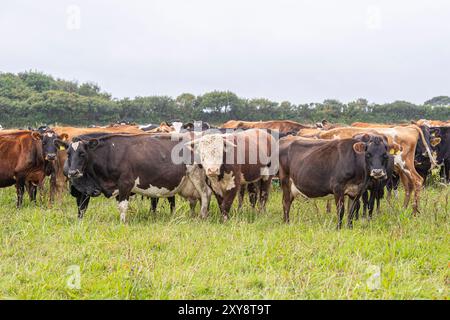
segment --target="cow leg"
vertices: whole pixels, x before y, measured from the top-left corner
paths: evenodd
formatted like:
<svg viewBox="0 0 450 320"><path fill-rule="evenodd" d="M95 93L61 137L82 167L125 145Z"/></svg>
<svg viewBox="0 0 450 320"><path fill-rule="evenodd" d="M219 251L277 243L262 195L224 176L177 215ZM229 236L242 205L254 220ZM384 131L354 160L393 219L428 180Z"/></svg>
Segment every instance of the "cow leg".
<svg viewBox="0 0 450 320"><path fill-rule="evenodd" d="M411 196L411 192L413 188L412 185L411 180L408 175L406 175L402 170L399 174L400 178L405 190L405 197L403 207L406 208L407 208Z"/></svg>
<svg viewBox="0 0 450 320"><path fill-rule="evenodd" d="M272 179L270 178L266 180L262 179L260 183L259 198L259 207L262 212L266 212L266 204L268 199L271 186L272 183Z"/></svg>
<svg viewBox="0 0 450 320"><path fill-rule="evenodd" d="M205 189L200 193L201 197L201 211L200 213L202 218L206 218L208 215L210 203L210 201L212 193L211 189L209 187L205 187Z"/></svg>
<svg viewBox="0 0 450 320"><path fill-rule="evenodd" d="M326 213L331 213L331 202L330 200L326 200Z"/></svg>
<svg viewBox="0 0 450 320"><path fill-rule="evenodd" d="M83 218L84 214L86 211L90 200L90 196L80 193L76 198L78 210L78 218L81 219Z"/></svg>
<svg viewBox="0 0 450 320"><path fill-rule="evenodd" d="M171 214L174 214L175 210L175 198L173 195L172 197L168 197L168 201L170 206L170 210Z"/></svg>
<svg viewBox="0 0 450 320"><path fill-rule="evenodd" d="M37 195L37 186L35 186L30 182L28 182L27 185L28 194L30 199L30 202L32 202L36 203Z"/></svg>
<svg viewBox="0 0 450 320"><path fill-rule="evenodd" d="M197 201L196 199L189 199L190 210L190 214L191 216L195 216L195 209Z"/></svg>
<svg viewBox="0 0 450 320"><path fill-rule="evenodd" d="M338 219L337 230L341 229L342 225L342 222L344 214L345 209L344 206L344 195L342 194L335 194L335 201L337 209Z"/></svg>
<svg viewBox="0 0 450 320"><path fill-rule="evenodd" d="M227 221L229 217L229 213L235 197L237 196L235 195L239 192L240 184L236 187L231 189L232 190L227 190L224 195L223 198L220 208L223 216L224 221Z"/></svg>
<svg viewBox="0 0 450 320"><path fill-rule="evenodd" d="M420 175L417 175L413 181L414 195L413 211L413 215L420 213L419 210L419 203L420 193L422 189L423 183L423 181Z"/></svg>
<svg viewBox="0 0 450 320"><path fill-rule="evenodd" d="M348 228L353 228L353 219L357 208L359 204L359 197L350 197L349 195L348 206L348 220L347 224Z"/></svg>
<svg viewBox="0 0 450 320"><path fill-rule="evenodd" d="M354 219L357 220L359 219L359 213L361 206L361 201L358 199L355 204L354 215Z"/></svg>
<svg viewBox="0 0 450 320"><path fill-rule="evenodd" d="M159 198L152 197L150 198L151 202L151 207L150 209L153 214L155 214L156 213L157 205L159 201Z"/></svg>
<svg viewBox="0 0 450 320"><path fill-rule="evenodd" d="M57 187L56 175L53 169L52 172L50 176L50 194L49 198L50 204L53 204L55 195L57 191L56 189Z"/></svg>
<svg viewBox="0 0 450 320"><path fill-rule="evenodd" d="M283 203L284 221L285 223L289 223L290 221L289 215L292 202L294 198L292 195L290 187L290 182L286 179L280 179L281 186L283 194L283 200L282 198Z"/></svg>
<svg viewBox="0 0 450 320"><path fill-rule="evenodd" d="M363 206L362 216L365 218L366 218L368 205L369 203L369 193L367 189L366 191L364 191L362 196Z"/></svg>
<svg viewBox="0 0 450 320"><path fill-rule="evenodd" d="M378 196L377 187L375 186L371 191L369 201L369 214L368 219L371 220L372 218L373 211L374 209L375 199L379 197Z"/></svg>
<svg viewBox="0 0 450 320"><path fill-rule="evenodd" d="M258 196L257 195L257 188L256 183L251 183L246 186L249 196L249 200L252 208L255 209ZM242 194L242 190L245 190L245 186L242 186L240 192L240 194Z"/></svg>
<svg viewBox="0 0 450 320"><path fill-rule="evenodd" d="M25 178L17 178L16 181L16 188L17 198L16 207L19 208L22 206L23 202L23 197L25 190Z"/></svg>
<svg viewBox="0 0 450 320"><path fill-rule="evenodd" d="M241 190L240 191L238 197L238 207L240 208L242 207L245 195L245 190L246 188L244 187L239 189ZM249 192L249 196L250 198L250 194Z"/></svg>

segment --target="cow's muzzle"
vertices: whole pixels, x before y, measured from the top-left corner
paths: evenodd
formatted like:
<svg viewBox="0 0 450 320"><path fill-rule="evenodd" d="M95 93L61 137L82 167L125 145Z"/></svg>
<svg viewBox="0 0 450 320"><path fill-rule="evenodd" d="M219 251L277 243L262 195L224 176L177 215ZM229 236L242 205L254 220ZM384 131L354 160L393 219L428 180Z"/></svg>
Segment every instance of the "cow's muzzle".
<svg viewBox="0 0 450 320"><path fill-rule="evenodd" d="M52 153L48 153L50 154L47 154L45 158L47 159L45 160L52 161L56 159L56 154Z"/></svg>
<svg viewBox="0 0 450 320"><path fill-rule="evenodd" d="M83 174L78 170L69 170L68 173L68 177L71 178L77 178L82 177Z"/></svg>
<svg viewBox="0 0 450 320"><path fill-rule="evenodd" d="M215 168L209 168L206 170L206 174L209 176L218 176L220 171L219 169Z"/></svg>
<svg viewBox="0 0 450 320"><path fill-rule="evenodd" d="M386 173L384 169L372 169L370 173L370 176L376 179L386 178L384 177L386 177Z"/></svg>

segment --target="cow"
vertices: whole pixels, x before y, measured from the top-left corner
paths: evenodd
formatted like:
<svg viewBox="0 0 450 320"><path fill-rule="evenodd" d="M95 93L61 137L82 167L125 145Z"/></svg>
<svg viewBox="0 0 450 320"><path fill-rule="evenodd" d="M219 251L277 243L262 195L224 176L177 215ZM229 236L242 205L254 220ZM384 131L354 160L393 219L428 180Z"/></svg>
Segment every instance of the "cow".
<svg viewBox="0 0 450 320"><path fill-rule="evenodd" d="M283 195L282 202L284 214L284 221L288 224L291 205L295 197L300 195L306 198L320 198L330 195L334 196L338 214L338 221L337 228L341 229L344 212L344 199L346 195L352 200L352 205L348 209L348 227L352 228L353 215L355 211L357 202L366 188L369 178L382 179L386 178L386 170L388 158L388 147L382 139L376 138L367 143L354 139L330 140L315 140L298 138L284 138L280 140L280 165L279 176Z"/></svg>
<svg viewBox="0 0 450 320"><path fill-rule="evenodd" d="M244 121L230 120L222 125L221 128L226 129L267 129L276 130L281 133L285 133L296 134L299 130L307 128L314 128L314 127L306 125L301 124L294 121L288 120L282 120L262 121L256 122Z"/></svg>
<svg viewBox="0 0 450 320"><path fill-rule="evenodd" d="M41 135L39 132L26 130L19 130L0 134L0 188L16 185L17 199L16 205L19 209L22 205L25 186L28 186L31 201L36 201L36 186L42 186L45 174L44 160L42 150Z"/></svg>
<svg viewBox="0 0 450 320"><path fill-rule="evenodd" d="M51 128L47 126L38 129L43 135L43 143L49 140L44 147L44 154L48 150L50 157L54 157L57 159L46 159L51 162L47 167L47 175L50 175L50 197L51 202L55 195L60 195L62 191L66 188L67 182L63 172L64 164L67 158L66 149L61 150L55 147L54 146L54 140L57 139L68 141L77 136L85 134L106 133L118 133L139 134L143 133L138 126L132 125L121 125L115 124L105 127L97 127L83 128L58 126ZM44 134L45 132L55 134L50 136Z"/></svg>
<svg viewBox="0 0 450 320"><path fill-rule="evenodd" d="M206 131L210 129L215 129L217 128L213 128L208 122L200 121L193 121L195 122L190 122L183 124L181 128L186 131Z"/></svg>
<svg viewBox="0 0 450 320"><path fill-rule="evenodd" d="M371 177L367 185L367 189L362 193L363 209L362 216L366 218L367 208L369 212L368 216L369 220L372 218L373 211L376 201L377 213L379 213L380 204L380 200L384 197L384 189L388 183L392 183L393 176L394 172L394 156L395 150L390 148L388 156L389 158L387 164L386 171L386 175L385 179L375 179ZM353 137L353 138L363 142L368 143L372 140L377 139L382 139L385 144L388 145L388 142L385 136L379 135L359 134ZM360 205L358 203L356 211L356 218L358 218L358 213Z"/></svg>
<svg viewBox="0 0 450 320"><path fill-rule="evenodd" d="M192 211L196 203L200 198L201 206L201 217L207 217L208 207L211 192L206 183L203 171L198 166L182 163L174 163L172 157L172 150L181 143L172 139L172 135L162 135L154 136L145 134L131 135L112 134L106 136L95 138L76 140L70 143L59 140L54 141L57 145L67 149L68 157L65 166L65 171L74 184L82 188L85 184L88 188L86 194L98 195L102 194L108 198L112 196L117 198L121 221L125 222L130 194L139 194L150 197L173 197L176 193L189 200Z"/></svg>
<svg viewBox="0 0 450 320"><path fill-rule="evenodd" d="M435 161L427 142L421 129L415 125L408 126L404 126L389 128L363 128L351 127L337 128L322 132L318 135L322 139L339 139L350 138L359 133L377 133L386 136L390 147L395 144L400 146L400 150L398 150L394 156L396 172L398 173L405 188L405 193L404 208L408 206L411 195L414 191L413 214L419 213L419 202L421 187L422 189L423 179L417 172L414 165L416 148L419 139L421 140L425 150L425 152L432 161L432 165L436 165Z"/></svg>
<svg viewBox="0 0 450 320"><path fill-rule="evenodd" d="M250 184L260 182L260 193L259 206L261 210L265 210L265 205L267 201L272 177L277 171L278 160L276 150L277 146L277 142L272 135L263 130L257 129L252 129L248 130L236 132L231 134L219 134L221 133L202 135L187 144L193 150L197 160L196 162L205 172L208 184L212 190L218 202L224 221L228 220L231 207L233 202L241 187Z"/></svg>
<svg viewBox="0 0 450 320"><path fill-rule="evenodd" d="M427 148L432 151L434 151L435 146L440 142L440 138L432 136L429 123L424 121L416 122L412 120L410 124L391 125L393 124L381 124L358 122L353 123L352 126L364 128L392 128L397 126L400 127L407 127L411 125L416 125L422 131L425 143L419 138L416 147L414 164L417 172L423 179L423 185L426 185L426 181L429 173L432 168L432 162L427 151Z"/></svg>
<svg viewBox="0 0 450 320"><path fill-rule="evenodd" d="M439 127L432 127L432 130L436 132L436 135L440 136L441 142L436 146L437 162L441 167L441 177L446 183L450 183L450 126L443 126Z"/></svg>
<svg viewBox="0 0 450 320"><path fill-rule="evenodd" d="M82 219L87 208L91 197L96 197L101 195L101 189L91 176L87 174L81 178L75 179L70 179L70 192L72 196L76 198L77 205L78 211L78 218ZM81 135L73 138L74 142L79 141L102 137L108 135L108 132L98 132L93 134ZM151 198L151 210L155 214L158 202L158 198ZM175 197L168 197L171 212L173 212L175 207ZM67 178L68 174L68 167L66 162L64 169L64 174ZM60 145L63 143L59 142L56 144Z"/></svg>
<svg viewBox="0 0 450 320"><path fill-rule="evenodd" d="M450 126L450 120L446 121L434 120L421 119L415 122L418 125L425 125L431 127L441 127Z"/></svg>

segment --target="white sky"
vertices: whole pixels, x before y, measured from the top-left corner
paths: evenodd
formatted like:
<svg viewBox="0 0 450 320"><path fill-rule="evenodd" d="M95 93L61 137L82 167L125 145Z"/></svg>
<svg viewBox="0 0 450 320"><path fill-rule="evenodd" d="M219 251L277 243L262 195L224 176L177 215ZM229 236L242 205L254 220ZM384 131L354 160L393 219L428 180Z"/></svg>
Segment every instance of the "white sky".
<svg viewBox="0 0 450 320"><path fill-rule="evenodd" d="M319 102L327 98L335 98L345 102L361 97L380 103L396 100L405 100L420 103L436 95L450 95L450 0L421 1L413 0L378 1L354 0L341 1L307 0L229 0L97 1L57 0L23 1L2 1L0 9L0 72L17 72L33 69L69 80L94 81L115 97L158 95L176 96L184 92L200 94L213 90L231 90L243 98L266 97L277 101L288 100L294 103Z"/></svg>

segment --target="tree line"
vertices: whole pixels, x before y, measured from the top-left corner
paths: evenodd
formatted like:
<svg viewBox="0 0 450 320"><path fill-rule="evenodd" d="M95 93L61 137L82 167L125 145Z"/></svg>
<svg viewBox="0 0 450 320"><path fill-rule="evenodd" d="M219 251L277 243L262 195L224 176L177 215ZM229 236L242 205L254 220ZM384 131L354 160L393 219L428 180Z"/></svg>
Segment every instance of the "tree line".
<svg viewBox="0 0 450 320"><path fill-rule="evenodd" d="M305 123L314 123L326 118L329 122L348 124L355 121L387 123L398 123L423 118L439 120L450 120L450 96L440 96L432 98L420 106L406 101L399 101L383 104L369 103L367 99L362 98L346 103L333 99L327 99L322 102L303 103L295 104L288 101L278 102L263 98L249 99L243 98L230 91L213 91L198 96L188 93L184 93L175 98L167 96L152 96L116 99L104 91L95 83L81 83L59 79L38 71L28 71L16 74L10 73L0 73L0 124L4 127L17 127L36 126L44 124L74 125L75 126L104 125L120 121L127 121L143 124L177 120L185 122L195 120L207 121L213 124L219 124L231 119L254 121L262 120L287 119Z"/></svg>

